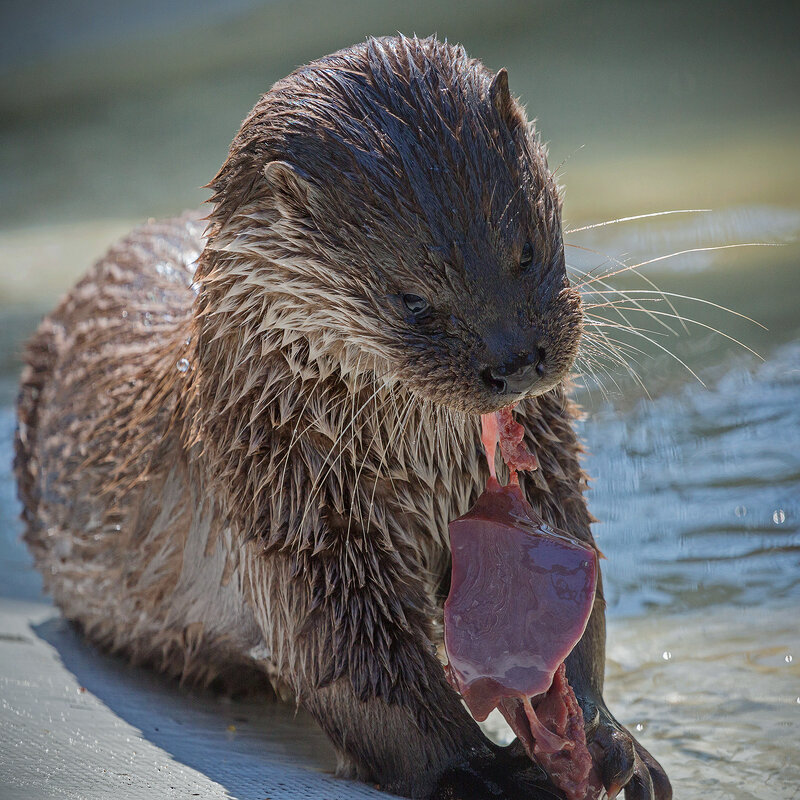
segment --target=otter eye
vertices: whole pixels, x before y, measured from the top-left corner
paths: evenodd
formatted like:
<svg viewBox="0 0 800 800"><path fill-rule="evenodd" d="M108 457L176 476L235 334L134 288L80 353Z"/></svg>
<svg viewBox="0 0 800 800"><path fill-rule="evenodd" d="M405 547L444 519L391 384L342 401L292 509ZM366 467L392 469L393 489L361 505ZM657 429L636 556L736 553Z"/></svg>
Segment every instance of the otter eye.
<svg viewBox="0 0 800 800"><path fill-rule="evenodd" d="M522 249L520 257L520 266L522 270L527 270L533 262L533 249L531 243L526 241Z"/></svg>
<svg viewBox="0 0 800 800"><path fill-rule="evenodd" d="M418 295L410 294L404 294L402 298L404 304L407 310L413 315L418 316L424 313L429 307L428 301Z"/></svg>

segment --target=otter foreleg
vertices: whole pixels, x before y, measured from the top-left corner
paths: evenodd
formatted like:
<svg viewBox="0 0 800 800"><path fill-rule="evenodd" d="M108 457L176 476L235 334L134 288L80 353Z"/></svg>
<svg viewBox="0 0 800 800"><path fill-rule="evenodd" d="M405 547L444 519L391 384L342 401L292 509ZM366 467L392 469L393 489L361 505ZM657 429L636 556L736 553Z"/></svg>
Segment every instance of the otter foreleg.
<svg viewBox="0 0 800 800"><path fill-rule="evenodd" d="M285 610L284 621L295 625L283 647L285 677L293 684L300 703L312 714L330 738L339 753L341 774L380 784L383 789L409 797L470 800L553 797L543 772L515 749L498 748L486 739L448 684L429 638L429 606L419 577L405 565L398 553L376 543L379 538L353 534L326 540L330 545L312 555L275 556L265 568L271 572L272 595Z"/></svg>

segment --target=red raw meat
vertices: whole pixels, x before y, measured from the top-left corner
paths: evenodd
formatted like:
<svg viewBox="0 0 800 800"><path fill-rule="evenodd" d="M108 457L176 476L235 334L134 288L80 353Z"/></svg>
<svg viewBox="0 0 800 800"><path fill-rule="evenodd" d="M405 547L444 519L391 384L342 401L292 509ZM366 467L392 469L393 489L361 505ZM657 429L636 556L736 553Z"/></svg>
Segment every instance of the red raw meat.
<svg viewBox="0 0 800 800"><path fill-rule="evenodd" d="M499 442L502 458L510 470L514 473L519 470L538 470L538 461L535 455L529 451L523 442L524 432L523 426L514 419L512 412L513 406L505 408L493 415L497 421Z"/></svg>
<svg viewBox="0 0 800 800"><path fill-rule="evenodd" d="M602 787L594 771L585 739L582 713L566 677L563 661L584 633L593 605L597 578L597 556L593 548L547 525L525 499L516 480L516 469L533 469L538 463L522 442L523 428L512 417L510 408L483 418L482 436L492 474L486 489L469 512L449 525L452 559L451 589L444 609L445 643L449 661L448 676L477 720L482 720L497 706L534 760L541 764L570 800L596 800ZM511 470L512 482L502 488L494 475L494 451L498 438L504 459Z"/></svg>
<svg viewBox="0 0 800 800"><path fill-rule="evenodd" d="M485 450L491 476L496 478L495 463L495 455L496 447L499 441L502 458L511 472L511 483L517 483L516 472L520 470L536 470L539 466L537 457L523 444L524 430L523 426L515 420L512 413L514 406L510 406L495 413L482 416L482 440Z"/></svg>
<svg viewBox="0 0 800 800"><path fill-rule="evenodd" d="M536 698L507 698L501 701L498 708L523 744L529 756L544 768L553 782L572 800L595 800L602 794L602 786L593 767L593 761L586 744L583 715L566 677L565 666L562 662L556 671L553 682L546 694Z"/></svg>

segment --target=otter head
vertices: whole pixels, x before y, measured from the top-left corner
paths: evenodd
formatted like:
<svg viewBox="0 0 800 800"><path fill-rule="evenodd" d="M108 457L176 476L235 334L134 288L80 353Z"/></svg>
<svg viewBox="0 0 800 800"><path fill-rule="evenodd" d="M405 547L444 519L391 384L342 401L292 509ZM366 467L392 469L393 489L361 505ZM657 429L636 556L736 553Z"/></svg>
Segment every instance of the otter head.
<svg viewBox="0 0 800 800"><path fill-rule="evenodd" d="M395 37L371 40L305 66L277 84L258 102L231 146L230 156L215 180L210 247L217 253L214 281L223 273L233 277L225 291L238 301L216 300L240 310L246 296L252 322L264 336L279 333L286 343L302 338L314 358L332 359L344 373L369 370L388 382L398 381L419 396L461 411L485 413L552 388L567 374L577 351L581 328L580 298L566 277L558 193L541 146L509 90L505 71L494 74L459 48L431 39Z"/></svg>

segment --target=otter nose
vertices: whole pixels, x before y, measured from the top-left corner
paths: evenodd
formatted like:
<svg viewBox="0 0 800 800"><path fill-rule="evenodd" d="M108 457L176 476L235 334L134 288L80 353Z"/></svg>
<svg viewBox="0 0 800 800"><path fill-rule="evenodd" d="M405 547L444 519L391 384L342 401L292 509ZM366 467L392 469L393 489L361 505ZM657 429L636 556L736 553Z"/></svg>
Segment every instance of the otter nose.
<svg viewBox="0 0 800 800"><path fill-rule="evenodd" d="M495 392L501 394L522 394L532 388L544 374L545 370L544 361L545 354L543 348L539 348L531 353L520 354L504 364L497 367L486 367L482 373L483 381Z"/></svg>

